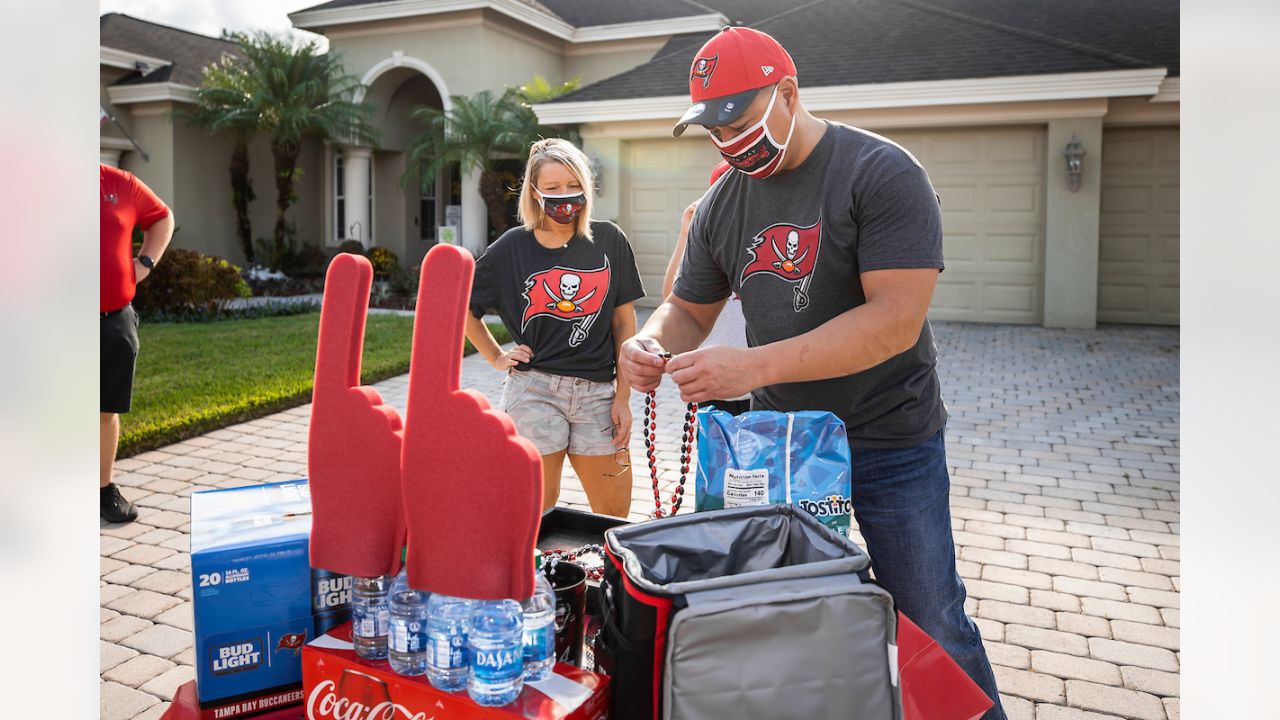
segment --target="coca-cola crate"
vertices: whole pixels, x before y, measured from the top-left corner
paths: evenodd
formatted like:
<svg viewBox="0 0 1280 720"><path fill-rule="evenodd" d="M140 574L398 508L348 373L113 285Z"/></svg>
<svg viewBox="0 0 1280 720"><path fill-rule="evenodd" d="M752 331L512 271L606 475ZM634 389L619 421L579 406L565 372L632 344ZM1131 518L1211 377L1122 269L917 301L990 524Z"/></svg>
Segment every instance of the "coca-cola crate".
<svg viewBox="0 0 1280 720"><path fill-rule="evenodd" d="M345 623L315 639L302 650L304 707L306 720L380 720L384 718L398 718L406 720L493 720L503 718L534 720L605 720L608 712L608 678L562 663L555 666L553 675L546 680L525 684L523 691L512 704L498 708L477 706L464 692L450 693L433 688L424 676L407 677L396 674L385 660L371 662L357 658L351 638L350 623Z"/></svg>

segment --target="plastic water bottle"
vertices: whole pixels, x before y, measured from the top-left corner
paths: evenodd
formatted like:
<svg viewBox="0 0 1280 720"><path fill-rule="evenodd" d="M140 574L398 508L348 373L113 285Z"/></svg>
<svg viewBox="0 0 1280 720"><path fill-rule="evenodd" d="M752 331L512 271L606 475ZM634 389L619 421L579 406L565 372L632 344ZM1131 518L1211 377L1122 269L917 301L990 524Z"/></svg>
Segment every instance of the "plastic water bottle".
<svg viewBox="0 0 1280 720"><path fill-rule="evenodd" d="M384 660L388 654L387 640L389 619L387 603L387 592L391 577L385 575L371 578L353 577L351 606L353 643L358 657L368 660Z"/></svg>
<svg viewBox="0 0 1280 720"><path fill-rule="evenodd" d="M523 612L519 603L513 600L478 601L472 614L469 642L471 651L471 664L467 685L468 694L473 701L482 706L501 706L513 702L523 689Z"/></svg>
<svg viewBox="0 0 1280 720"><path fill-rule="evenodd" d="M426 674L431 684L438 689L450 692L461 690L466 687L470 660L468 641L472 612L476 601L432 593L427 606L428 619L427 656Z"/></svg>
<svg viewBox="0 0 1280 720"><path fill-rule="evenodd" d="M535 583L533 595L522 603L523 615L523 677L525 681L536 681L545 679L551 675L555 660L555 634L554 625L555 599L553 590L543 571L543 556L538 553L535 562Z"/></svg>
<svg viewBox="0 0 1280 720"><path fill-rule="evenodd" d="M389 662L393 670L401 675L412 676L425 674L427 666L427 646L428 604L431 593L415 590L408 585L407 570L403 570L392 583L389 593L388 604L390 619L389 642Z"/></svg>

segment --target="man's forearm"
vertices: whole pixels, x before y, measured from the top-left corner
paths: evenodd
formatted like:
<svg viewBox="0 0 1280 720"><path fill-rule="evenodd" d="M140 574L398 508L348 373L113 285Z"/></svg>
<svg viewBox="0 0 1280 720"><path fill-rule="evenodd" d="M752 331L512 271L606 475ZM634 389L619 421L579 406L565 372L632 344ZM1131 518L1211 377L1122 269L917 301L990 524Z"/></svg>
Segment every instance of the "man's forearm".
<svg viewBox="0 0 1280 720"><path fill-rule="evenodd" d="M171 240L175 225L172 213L152 224L143 234L143 241L140 254L148 256L155 262L159 262Z"/></svg>
<svg viewBox="0 0 1280 720"><path fill-rule="evenodd" d="M637 320L634 305L629 304L623 308L616 308L612 319L611 327L616 358L620 357L622 344L636 334L636 326ZM615 381L616 395L624 399L629 397L631 389L624 375L621 363L615 363L616 377Z"/></svg>
<svg viewBox="0 0 1280 720"><path fill-rule="evenodd" d="M918 338L922 324L902 317L885 304L866 303L843 313L807 333L751 349L754 365L759 368L766 385L827 379L852 375L874 367L912 347Z"/></svg>

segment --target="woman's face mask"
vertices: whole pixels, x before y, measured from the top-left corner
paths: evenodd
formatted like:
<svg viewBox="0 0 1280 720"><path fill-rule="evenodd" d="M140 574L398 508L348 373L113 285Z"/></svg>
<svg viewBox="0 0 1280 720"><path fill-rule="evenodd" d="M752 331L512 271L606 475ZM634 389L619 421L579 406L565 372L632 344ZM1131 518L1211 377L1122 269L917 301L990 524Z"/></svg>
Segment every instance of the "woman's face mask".
<svg viewBox="0 0 1280 720"><path fill-rule="evenodd" d="M768 105L760 120L728 141L722 141L712 135L712 139L724 158L731 166L753 178L760 179L770 177L780 168L793 132L796 117L793 113L786 138L782 143L775 142L767 124L777 97L778 86L775 85Z"/></svg>
<svg viewBox="0 0 1280 720"><path fill-rule="evenodd" d="M542 200L542 206L546 215L559 224L570 224L575 222L585 205L586 198L585 193L580 191L575 193L561 194L545 194L540 191L535 190Z"/></svg>

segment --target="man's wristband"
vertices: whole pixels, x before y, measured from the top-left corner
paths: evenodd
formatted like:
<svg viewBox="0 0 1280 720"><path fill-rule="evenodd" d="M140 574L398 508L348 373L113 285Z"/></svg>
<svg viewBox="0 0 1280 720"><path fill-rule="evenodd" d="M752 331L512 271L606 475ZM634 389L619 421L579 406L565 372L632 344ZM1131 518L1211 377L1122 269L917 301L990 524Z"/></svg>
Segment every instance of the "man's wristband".
<svg viewBox="0 0 1280 720"><path fill-rule="evenodd" d="M144 254L137 256L137 260L149 271L154 270L155 264L153 259Z"/></svg>

